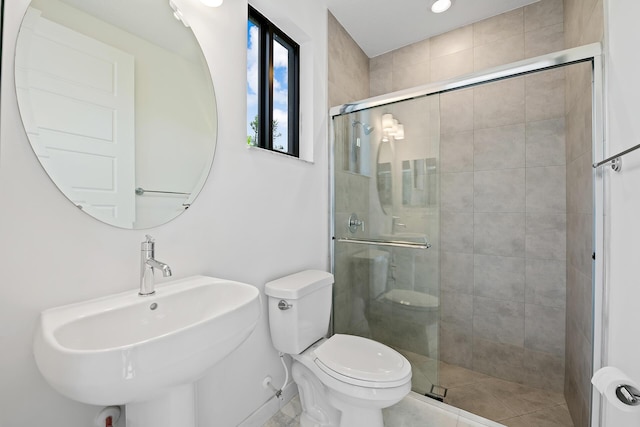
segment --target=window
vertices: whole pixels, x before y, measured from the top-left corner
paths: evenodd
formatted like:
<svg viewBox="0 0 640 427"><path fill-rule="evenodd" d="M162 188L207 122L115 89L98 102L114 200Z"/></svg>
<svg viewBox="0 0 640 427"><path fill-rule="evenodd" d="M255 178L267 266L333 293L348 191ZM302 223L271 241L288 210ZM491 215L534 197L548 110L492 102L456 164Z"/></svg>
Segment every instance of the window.
<svg viewBox="0 0 640 427"><path fill-rule="evenodd" d="M296 43L253 8L249 6L247 53L247 144L299 157L299 47Z"/></svg>

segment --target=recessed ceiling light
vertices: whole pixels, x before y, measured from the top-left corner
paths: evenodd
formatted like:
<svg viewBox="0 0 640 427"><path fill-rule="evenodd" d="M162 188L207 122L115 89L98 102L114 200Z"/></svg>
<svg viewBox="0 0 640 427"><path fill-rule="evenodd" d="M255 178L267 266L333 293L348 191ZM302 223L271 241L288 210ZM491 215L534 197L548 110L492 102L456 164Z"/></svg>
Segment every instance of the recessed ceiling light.
<svg viewBox="0 0 640 427"><path fill-rule="evenodd" d="M433 13L440 13L444 12L450 8L451 4L451 0L435 0L432 4L431 9Z"/></svg>

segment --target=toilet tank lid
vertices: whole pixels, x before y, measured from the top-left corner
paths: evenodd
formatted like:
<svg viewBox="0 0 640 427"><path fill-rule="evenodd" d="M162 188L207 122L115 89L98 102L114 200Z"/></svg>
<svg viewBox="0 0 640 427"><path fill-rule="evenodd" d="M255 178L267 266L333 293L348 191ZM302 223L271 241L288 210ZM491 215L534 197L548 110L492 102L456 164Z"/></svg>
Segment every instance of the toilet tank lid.
<svg viewBox="0 0 640 427"><path fill-rule="evenodd" d="M270 297L290 299L298 299L319 289L326 286L330 286L334 282L334 278L332 274L321 270L306 270L265 283L265 294Z"/></svg>

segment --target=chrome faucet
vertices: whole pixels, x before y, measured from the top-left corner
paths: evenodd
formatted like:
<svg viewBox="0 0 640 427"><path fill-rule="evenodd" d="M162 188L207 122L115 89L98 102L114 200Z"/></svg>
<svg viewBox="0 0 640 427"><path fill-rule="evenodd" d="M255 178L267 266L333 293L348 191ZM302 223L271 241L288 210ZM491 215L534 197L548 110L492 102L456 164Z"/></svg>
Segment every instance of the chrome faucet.
<svg viewBox="0 0 640 427"><path fill-rule="evenodd" d="M172 275L170 267L166 264L158 261L154 258L155 242L152 236L146 234L146 240L141 245L141 265L140 286L139 295L146 296L151 295L155 293L154 284L154 269L156 268L162 270L163 277L168 277Z"/></svg>
<svg viewBox="0 0 640 427"><path fill-rule="evenodd" d="M396 234L398 228L402 228L406 229L407 228L406 224L399 222L400 221L400 217L396 216L392 216L392 234Z"/></svg>

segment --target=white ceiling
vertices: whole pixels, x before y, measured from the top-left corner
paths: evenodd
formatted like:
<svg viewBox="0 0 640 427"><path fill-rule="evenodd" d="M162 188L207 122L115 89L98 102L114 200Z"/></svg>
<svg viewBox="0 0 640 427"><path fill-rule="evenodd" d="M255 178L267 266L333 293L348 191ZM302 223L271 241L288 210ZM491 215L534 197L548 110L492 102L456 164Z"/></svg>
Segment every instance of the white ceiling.
<svg viewBox="0 0 640 427"><path fill-rule="evenodd" d="M191 30L175 19L168 0L146 0L142 1L122 0L60 0L61 2L91 15L101 20L184 57L197 61L201 55L199 46ZM32 5L36 6L40 3L46 3L51 0L33 0Z"/></svg>
<svg viewBox="0 0 640 427"><path fill-rule="evenodd" d="M431 0L327 0L330 11L367 55L371 58L424 39L533 3L539 0L452 0L452 7L447 11L437 15L430 11Z"/></svg>

